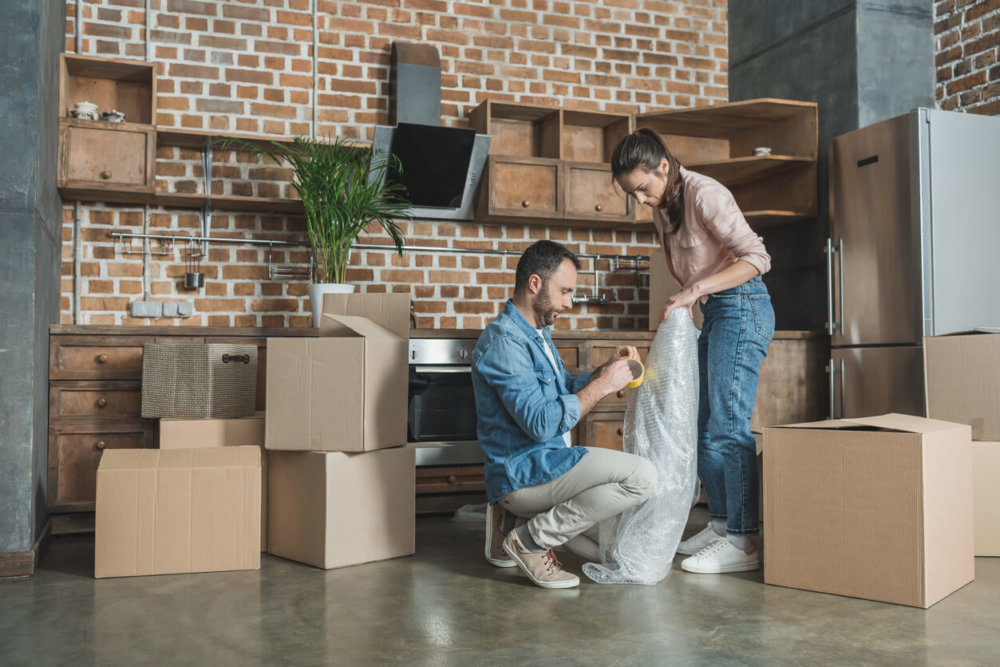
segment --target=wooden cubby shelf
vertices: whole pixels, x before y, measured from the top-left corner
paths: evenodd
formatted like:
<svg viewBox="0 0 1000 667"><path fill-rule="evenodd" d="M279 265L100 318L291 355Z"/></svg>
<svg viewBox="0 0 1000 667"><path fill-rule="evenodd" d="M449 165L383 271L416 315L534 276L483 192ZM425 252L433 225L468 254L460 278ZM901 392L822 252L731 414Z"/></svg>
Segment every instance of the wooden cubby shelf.
<svg viewBox="0 0 1000 667"><path fill-rule="evenodd" d="M491 135L490 154L477 198L476 221L492 223L539 224L614 229L652 230L652 218L648 207L636 205L611 182L610 155L618 141L637 127L649 127L660 133L681 163L728 186L752 226L764 227L816 216L817 104L764 98L700 108L652 112L637 115L488 100L469 112L469 125L478 132ZM298 198L197 192L157 192L157 147L227 151L220 143L229 138L260 142L293 143L289 138L198 130L155 127L156 74L152 63L62 54L60 84L60 143L58 185L64 199L200 209L208 205L211 209L300 215L304 210ZM97 104L99 111L117 110L126 114L126 123L72 119L68 111L80 100ZM753 155L755 147L770 147L771 155ZM199 180L198 189L212 189Z"/></svg>

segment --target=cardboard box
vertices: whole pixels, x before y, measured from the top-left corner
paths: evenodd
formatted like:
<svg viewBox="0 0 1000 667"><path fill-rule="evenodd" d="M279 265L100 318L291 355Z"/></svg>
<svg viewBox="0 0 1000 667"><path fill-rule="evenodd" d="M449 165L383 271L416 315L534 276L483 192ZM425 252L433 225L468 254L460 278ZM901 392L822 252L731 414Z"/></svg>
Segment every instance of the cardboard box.
<svg viewBox="0 0 1000 667"><path fill-rule="evenodd" d="M927 414L933 418L971 425L973 440L1000 441L1000 334L977 331L924 338L925 391Z"/></svg>
<svg viewBox="0 0 1000 667"><path fill-rule="evenodd" d="M271 450L337 451L359 452L403 445L406 441L407 396L408 388L408 340L367 319L353 316L326 314L319 338L268 338L266 449Z"/></svg>
<svg viewBox="0 0 1000 667"><path fill-rule="evenodd" d="M974 441L972 445L973 475L974 529L975 556L1000 556L1000 442Z"/></svg>
<svg viewBox="0 0 1000 667"><path fill-rule="evenodd" d="M764 564L764 583L927 608L974 579L971 439L969 426L897 414L873 417L773 427L764 429L765 537L768 552Z"/></svg>
<svg viewBox="0 0 1000 667"><path fill-rule="evenodd" d="M355 294L325 294L323 300L323 314L344 315L368 319L401 338L408 340L410 328L410 295L406 293L359 293ZM324 320L321 331L326 330L330 325Z"/></svg>
<svg viewBox="0 0 1000 667"><path fill-rule="evenodd" d="M269 553L325 569L333 568L413 554L415 549L415 469L413 448L401 447L364 453L324 452L270 452Z"/></svg>
<svg viewBox="0 0 1000 667"><path fill-rule="evenodd" d="M260 449L256 447L227 447L180 450L126 449L105 451L98 468L95 543L95 577L110 577L252 569L260 568Z"/></svg>
<svg viewBox="0 0 1000 667"><path fill-rule="evenodd" d="M267 551L267 475L268 469L266 453L264 449L265 439L265 413L259 410L254 416L232 419L201 419L197 420L177 419L160 419L159 446L161 450L231 446L258 446L261 452L261 551Z"/></svg>
<svg viewBox="0 0 1000 667"><path fill-rule="evenodd" d="M649 263L649 331L656 331L660 323L660 314L668 299L682 289L680 285L670 271L663 250L659 249L651 253ZM703 316L699 307L695 306L693 310L693 320L697 328L702 328Z"/></svg>

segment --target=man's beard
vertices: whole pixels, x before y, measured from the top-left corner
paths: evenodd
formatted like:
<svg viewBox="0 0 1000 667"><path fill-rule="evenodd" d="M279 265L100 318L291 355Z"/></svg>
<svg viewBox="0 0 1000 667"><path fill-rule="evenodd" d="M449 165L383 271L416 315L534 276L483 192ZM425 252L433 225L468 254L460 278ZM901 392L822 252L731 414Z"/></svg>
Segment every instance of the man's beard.
<svg viewBox="0 0 1000 667"><path fill-rule="evenodd" d="M544 284L533 305L533 311L539 328L546 326L551 326L554 322L556 309L552 308L552 303L548 296L548 285Z"/></svg>

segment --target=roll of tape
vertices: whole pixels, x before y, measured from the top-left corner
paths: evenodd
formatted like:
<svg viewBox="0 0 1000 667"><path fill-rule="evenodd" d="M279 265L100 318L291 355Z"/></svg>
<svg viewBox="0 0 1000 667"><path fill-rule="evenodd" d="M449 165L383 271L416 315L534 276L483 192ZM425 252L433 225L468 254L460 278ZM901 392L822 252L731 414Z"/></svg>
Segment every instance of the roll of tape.
<svg viewBox="0 0 1000 667"><path fill-rule="evenodd" d="M637 359L631 358L627 360L630 369L633 375L633 380L627 384L627 388L636 388L642 384L644 376L644 368L641 362Z"/></svg>

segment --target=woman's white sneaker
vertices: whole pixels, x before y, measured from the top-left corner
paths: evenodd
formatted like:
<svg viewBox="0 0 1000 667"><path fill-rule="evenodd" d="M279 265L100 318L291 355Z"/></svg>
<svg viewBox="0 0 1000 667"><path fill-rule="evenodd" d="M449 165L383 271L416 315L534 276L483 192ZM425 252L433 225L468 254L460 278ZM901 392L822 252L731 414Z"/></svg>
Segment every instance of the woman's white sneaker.
<svg viewBox="0 0 1000 667"><path fill-rule="evenodd" d="M681 568L686 571L694 573L724 573L754 571L760 568L759 552L754 544L749 554L735 546L725 538L717 541L681 562Z"/></svg>
<svg viewBox="0 0 1000 667"><path fill-rule="evenodd" d="M710 520L708 526L698 533L679 544L677 549L677 553L690 556L695 554L719 540L724 540L725 536L720 536L713 528Z"/></svg>

